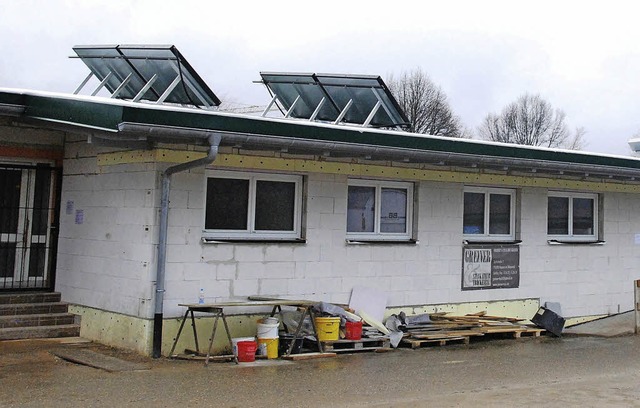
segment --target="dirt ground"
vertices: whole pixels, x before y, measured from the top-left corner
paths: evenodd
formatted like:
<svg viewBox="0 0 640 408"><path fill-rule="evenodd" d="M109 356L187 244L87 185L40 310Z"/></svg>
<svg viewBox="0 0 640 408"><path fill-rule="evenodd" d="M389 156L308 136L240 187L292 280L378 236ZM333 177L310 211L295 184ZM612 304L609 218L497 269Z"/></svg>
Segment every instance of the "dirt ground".
<svg viewBox="0 0 640 408"><path fill-rule="evenodd" d="M215 362L205 367L202 362L164 359L153 360L131 353L94 344L67 345L62 347L85 347L129 361L148 363L151 369L139 371L108 372L68 362L53 356L50 351L62 345L49 341L22 341L0 342L0 407L239 407L370 407L414 407L419 406L448 407L497 407L530 405L600 407L627 407L640 405L640 335L612 338L579 337L558 339L550 337L477 341L470 344L429 347L414 350L403 348L383 353L342 354L335 358L292 362L276 360L239 364Z"/></svg>

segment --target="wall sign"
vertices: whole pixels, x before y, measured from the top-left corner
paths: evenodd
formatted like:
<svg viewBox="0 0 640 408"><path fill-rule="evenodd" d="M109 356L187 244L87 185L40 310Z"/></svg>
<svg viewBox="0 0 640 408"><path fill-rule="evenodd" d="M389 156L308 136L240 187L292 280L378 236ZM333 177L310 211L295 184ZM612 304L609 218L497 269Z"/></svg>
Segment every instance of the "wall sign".
<svg viewBox="0 0 640 408"><path fill-rule="evenodd" d="M505 288L519 288L519 245L464 245L463 250L462 275L462 290L494 289Z"/></svg>
<svg viewBox="0 0 640 408"><path fill-rule="evenodd" d="M77 224L79 225L84 223L84 210L80 209L77 209L75 213L75 224Z"/></svg>

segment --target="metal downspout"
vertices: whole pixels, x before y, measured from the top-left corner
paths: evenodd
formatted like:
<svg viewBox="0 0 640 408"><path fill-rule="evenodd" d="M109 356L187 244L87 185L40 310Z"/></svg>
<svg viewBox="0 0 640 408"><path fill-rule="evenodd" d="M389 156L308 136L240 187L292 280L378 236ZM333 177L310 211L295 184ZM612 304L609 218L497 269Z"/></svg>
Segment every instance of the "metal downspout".
<svg viewBox="0 0 640 408"><path fill-rule="evenodd" d="M163 305L165 286L166 248L167 242L169 199L171 179L173 174L212 163L216 159L221 138L221 134L216 134L209 137L208 141L210 145L209 151L206 157L189 162L179 164L168 168L162 173L161 190L161 210L159 227L158 254L156 273L155 308L153 328L153 342L152 357L157 358L161 357L163 314Z"/></svg>

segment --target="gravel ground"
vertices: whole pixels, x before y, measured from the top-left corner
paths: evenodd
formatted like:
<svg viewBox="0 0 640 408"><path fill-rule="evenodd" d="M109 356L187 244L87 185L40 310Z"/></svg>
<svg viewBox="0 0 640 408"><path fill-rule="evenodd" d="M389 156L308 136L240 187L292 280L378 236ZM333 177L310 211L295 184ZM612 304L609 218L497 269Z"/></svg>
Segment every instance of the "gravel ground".
<svg viewBox="0 0 640 408"><path fill-rule="evenodd" d="M109 372L72 363L54 357L49 351L62 346L55 341L22 341L0 342L0 407L239 407L370 407L411 407L422 406L455 407L545 405L549 406L618 407L640 406L640 336L627 336L614 338L579 337L558 339L549 337L477 341L467 345L450 345L412 350L403 348L384 353L341 354L336 358L292 362L276 360L236 365L232 363L212 363L206 368L202 362L164 359L151 360L136 354L91 343L62 347L84 347L129 361L147 363L151 369L140 371Z"/></svg>

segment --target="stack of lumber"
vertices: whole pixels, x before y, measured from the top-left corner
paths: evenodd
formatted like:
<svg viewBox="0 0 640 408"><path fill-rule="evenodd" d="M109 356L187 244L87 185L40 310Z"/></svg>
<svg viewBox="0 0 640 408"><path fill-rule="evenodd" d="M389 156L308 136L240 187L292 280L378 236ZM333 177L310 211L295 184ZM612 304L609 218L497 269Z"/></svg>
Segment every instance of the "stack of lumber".
<svg viewBox="0 0 640 408"><path fill-rule="evenodd" d="M422 324L408 325L403 327L404 334L402 342L408 344L413 348L419 347L425 344L433 343L444 345L450 342L459 341L468 344L472 337L484 336L498 333L511 335L515 338L520 338L524 333L537 337L545 330L522 324L523 319L488 315L484 312L460 316L456 316L443 313L435 313L429 315L431 322Z"/></svg>

